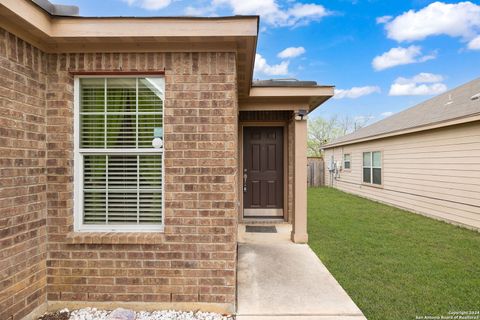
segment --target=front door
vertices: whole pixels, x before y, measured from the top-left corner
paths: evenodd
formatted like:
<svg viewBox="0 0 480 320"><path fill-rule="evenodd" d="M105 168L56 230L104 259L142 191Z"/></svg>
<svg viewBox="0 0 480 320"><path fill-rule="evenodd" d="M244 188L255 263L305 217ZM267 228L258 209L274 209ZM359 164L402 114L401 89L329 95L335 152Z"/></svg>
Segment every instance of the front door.
<svg viewBox="0 0 480 320"><path fill-rule="evenodd" d="M243 136L244 138L243 169L244 217L283 217L283 193L284 189L283 182L283 127L244 127Z"/></svg>

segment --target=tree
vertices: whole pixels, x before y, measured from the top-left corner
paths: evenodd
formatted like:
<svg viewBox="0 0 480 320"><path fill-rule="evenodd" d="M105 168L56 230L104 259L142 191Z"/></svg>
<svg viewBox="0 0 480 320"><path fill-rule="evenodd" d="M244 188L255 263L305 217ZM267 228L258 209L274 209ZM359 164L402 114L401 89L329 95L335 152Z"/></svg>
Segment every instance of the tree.
<svg viewBox="0 0 480 320"><path fill-rule="evenodd" d="M318 117L319 118L312 119L308 121L308 130L307 151L309 156L322 156L322 147L333 139L342 135L342 129L338 125L337 117L333 117L328 120Z"/></svg>
<svg viewBox="0 0 480 320"><path fill-rule="evenodd" d="M322 151L323 146L331 142L337 138L354 132L367 125L372 118L369 116L365 116L354 118L347 115L341 118L334 116L327 120L320 117L308 120L308 133L307 148L308 156L322 157Z"/></svg>

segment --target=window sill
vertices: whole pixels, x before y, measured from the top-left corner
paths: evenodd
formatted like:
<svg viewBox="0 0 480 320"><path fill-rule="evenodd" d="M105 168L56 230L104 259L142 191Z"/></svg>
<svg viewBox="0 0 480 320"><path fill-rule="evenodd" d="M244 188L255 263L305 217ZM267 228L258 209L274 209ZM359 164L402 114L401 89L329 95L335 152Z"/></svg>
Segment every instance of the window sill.
<svg viewBox="0 0 480 320"><path fill-rule="evenodd" d="M68 244L159 244L164 243L164 234L159 232L70 232L66 238Z"/></svg>

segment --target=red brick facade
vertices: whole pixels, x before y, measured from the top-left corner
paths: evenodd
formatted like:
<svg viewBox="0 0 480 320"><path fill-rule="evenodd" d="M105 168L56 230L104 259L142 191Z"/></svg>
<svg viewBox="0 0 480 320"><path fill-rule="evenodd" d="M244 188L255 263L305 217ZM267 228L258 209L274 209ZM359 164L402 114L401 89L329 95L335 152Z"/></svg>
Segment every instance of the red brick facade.
<svg viewBox="0 0 480 320"><path fill-rule="evenodd" d="M107 301L220 303L233 306L235 302L236 234L238 217L237 170L237 124L238 104L236 82L235 53L104 53L44 54L27 43L0 29L0 164L0 253L2 257L0 292L0 319L19 319L45 301ZM93 233L77 234L73 232L73 178L74 174L73 125L74 73L78 71L160 71L165 70L166 92L164 127L165 133L165 233Z"/></svg>

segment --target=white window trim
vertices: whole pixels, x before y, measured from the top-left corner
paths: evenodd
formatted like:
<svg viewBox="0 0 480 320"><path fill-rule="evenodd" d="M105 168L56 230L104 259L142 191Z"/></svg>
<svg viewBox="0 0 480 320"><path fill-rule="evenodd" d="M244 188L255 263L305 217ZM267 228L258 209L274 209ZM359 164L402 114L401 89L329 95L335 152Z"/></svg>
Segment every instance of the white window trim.
<svg viewBox="0 0 480 320"><path fill-rule="evenodd" d="M99 148L83 149L80 148L80 79L85 78L131 78L152 77L140 74L133 76L123 75L113 76L106 75L74 76L74 133L73 137L74 141L74 199L73 203L74 207L74 232L163 232L165 227L165 207L164 184L165 169L164 168L165 150L152 148L106 149ZM88 154L128 154L126 153L137 154L162 154L162 183L161 187L162 193L162 224L115 225L92 225L83 223L83 155Z"/></svg>
<svg viewBox="0 0 480 320"><path fill-rule="evenodd" d="M343 155L343 166L344 170L351 170L351 154L350 153L346 153L344 154ZM347 156L347 154L350 158L347 162L347 160L345 160L345 156ZM350 166L349 168L348 168L344 165L348 162Z"/></svg>
<svg viewBox="0 0 480 320"><path fill-rule="evenodd" d="M382 186L383 184L383 170L382 165L378 166L374 166L373 163L373 154L377 152L380 153L381 159L380 163L382 164L383 159L383 155L382 151L367 151L362 153L362 181L363 184L377 186ZM380 184L376 183L373 182L373 169L380 169L381 171L381 182ZM370 171L370 182L365 182L364 179L364 169L369 167ZM371 165L369 166L365 166L364 163L364 159L363 157L365 153L369 153L370 155L370 161Z"/></svg>

